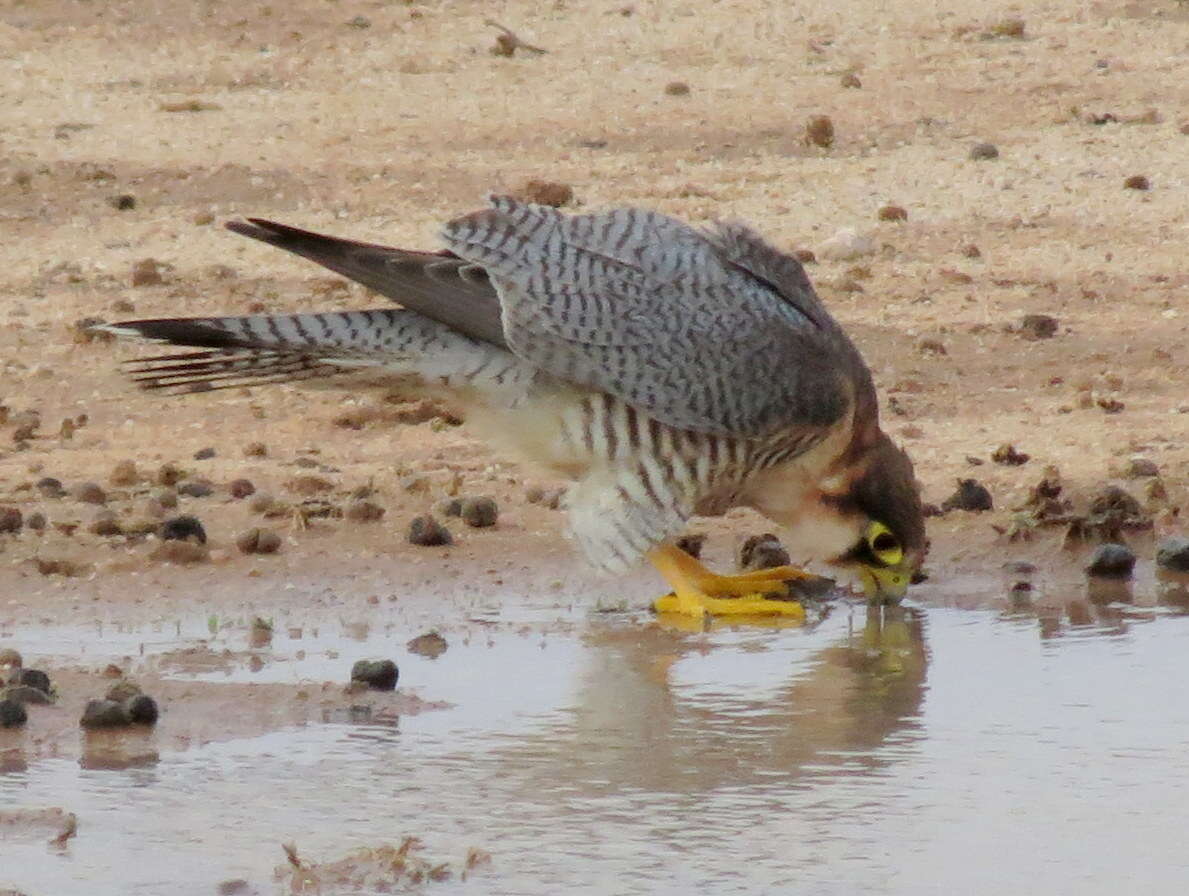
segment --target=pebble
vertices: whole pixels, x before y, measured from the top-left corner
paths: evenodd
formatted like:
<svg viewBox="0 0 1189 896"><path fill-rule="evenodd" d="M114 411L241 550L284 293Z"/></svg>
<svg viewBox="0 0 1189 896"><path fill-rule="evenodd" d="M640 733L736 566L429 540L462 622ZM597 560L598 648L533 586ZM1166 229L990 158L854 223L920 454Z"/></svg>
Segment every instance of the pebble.
<svg viewBox="0 0 1189 896"><path fill-rule="evenodd" d="M431 515L421 515L413 519L410 523L407 538L411 544L422 546L438 546L449 545L453 543L453 539L449 531Z"/></svg>
<svg viewBox="0 0 1189 896"><path fill-rule="evenodd" d="M114 209L122 211L135 209L137 201L133 194L125 193L112 196L109 198L109 202Z"/></svg>
<svg viewBox="0 0 1189 896"><path fill-rule="evenodd" d="M364 683L370 688L376 690L394 690L399 677L399 671L396 664L390 660L365 660L358 660L353 666L351 672L351 680Z"/></svg>
<svg viewBox="0 0 1189 896"><path fill-rule="evenodd" d="M170 487L164 487L153 490L152 496L163 508L172 509L178 507L178 495L176 490Z"/></svg>
<svg viewBox="0 0 1189 896"><path fill-rule="evenodd" d="M1146 478L1159 476L1159 469L1153 460L1140 456L1130 458L1124 475L1128 478Z"/></svg>
<svg viewBox="0 0 1189 896"><path fill-rule="evenodd" d="M854 89L859 89L862 87L862 83L859 77L854 72L850 72L843 75L840 82L843 88Z"/></svg>
<svg viewBox="0 0 1189 896"><path fill-rule="evenodd" d="M208 480L202 479L185 480L177 486L177 491L179 495L183 495L195 498L201 498L210 496L214 491L213 485Z"/></svg>
<svg viewBox="0 0 1189 896"><path fill-rule="evenodd" d="M83 482L75 486L72 490L72 494L75 499L83 503L98 504L106 504L107 496L103 488L96 483L92 482Z"/></svg>
<svg viewBox="0 0 1189 896"><path fill-rule="evenodd" d="M136 483L140 477L135 464L132 460L125 459L117 463L113 468L109 476L109 483L116 486L128 486Z"/></svg>
<svg viewBox="0 0 1189 896"><path fill-rule="evenodd" d="M446 517L460 517L462 509L463 498L459 497L449 497L438 502L435 509L442 515Z"/></svg>
<svg viewBox="0 0 1189 896"><path fill-rule="evenodd" d="M205 447L195 452L193 456L194 460L203 460L210 459L216 456L216 449L212 447Z"/></svg>
<svg viewBox="0 0 1189 896"><path fill-rule="evenodd" d="M737 552L736 560L738 568L743 571L766 569L790 564L791 558L777 536L771 533L750 536L743 541Z"/></svg>
<svg viewBox="0 0 1189 896"><path fill-rule="evenodd" d="M253 496L249 506L253 512L263 514L268 512L273 506L275 502L275 498L270 494L266 492L260 492Z"/></svg>
<svg viewBox="0 0 1189 896"><path fill-rule="evenodd" d="M850 260L874 254L876 250L874 240L852 228L842 228L831 237L824 241L819 248L819 252L822 257L835 260Z"/></svg>
<svg viewBox="0 0 1189 896"><path fill-rule="evenodd" d="M348 520L356 522L373 522L381 520L386 512L384 508L373 502L364 500L350 502L345 511L345 516Z"/></svg>
<svg viewBox="0 0 1189 896"><path fill-rule="evenodd" d="M248 554L269 554L276 553L281 546L281 539L276 533L269 529L253 528L246 531L236 538L236 544L241 553Z"/></svg>
<svg viewBox="0 0 1189 896"><path fill-rule="evenodd" d="M1133 551L1125 545L1112 543L1108 543L1097 546L1086 569L1088 575L1112 578L1130 578L1135 565L1136 557Z"/></svg>
<svg viewBox="0 0 1189 896"><path fill-rule="evenodd" d="M36 486L39 492L46 498L62 498L66 493L61 481L53 477L48 476L38 480Z"/></svg>
<svg viewBox="0 0 1189 896"><path fill-rule="evenodd" d="M688 96L691 91L690 87L687 83L680 81L673 81L666 84L664 89L664 93L669 96Z"/></svg>
<svg viewBox="0 0 1189 896"><path fill-rule="evenodd" d="M163 278L159 264L155 259L147 258L136 263L133 268L131 276L131 286L136 287L142 287L159 285L163 283Z"/></svg>
<svg viewBox="0 0 1189 896"><path fill-rule="evenodd" d="M152 725L156 723L159 717L159 711L156 701L151 697L142 693L130 698L123 706L123 710L130 723Z"/></svg>
<svg viewBox="0 0 1189 896"><path fill-rule="evenodd" d="M47 525L47 520L45 514L39 511L36 511L28 516L25 521L25 525L31 530L39 532L44 530Z"/></svg>
<svg viewBox="0 0 1189 896"><path fill-rule="evenodd" d="M24 519L20 510L15 507L7 506L5 507L0 507L0 533L15 533L19 532L24 524Z"/></svg>
<svg viewBox="0 0 1189 896"><path fill-rule="evenodd" d="M162 523L159 532L159 537L164 541L193 539L202 544L206 544L207 536L201 522L194 516L186 515L171 518Z"/></svg>
<svg viewBox="0 0 1189 896"><path fill-rule="evenodd" d="M449 645L447 641L438 631L430 631L408 641L405 647L412 653L434 659L447 651Z"/></svg>
<svg viewBox="0 0 1189 896"><path fill-rule="evenodd" d="M39 688L27 685L15 685L5 689L2 693L3 698L22 705L47 705L52 702L49 693Z"/></svg>
<svg viewBox="0 0 1189 896"><path fill-rule="evenodd" d="M1031 457L1029 454L1018 451L1015 446L1009 443L1004 443L997 448L991 455L991 459L994 463L1006 466L1018 466L1027 463Z"/></svg>
<svg viewBox="0 0 1189 896"><path fill-rule="evenodd" d="M175 486L183 477L183 473L175 464L167 462L158 469L155 479L157 484L163 486Z"/></svg>
<svg viewBox="0 0 1189 896"><path fill-rule="evenodd" d="M1133 175L1126 178L1124 182L1124 188L1133 190L1144 191L1149 190L1151 186L1150 181L1145 175Z"/></svg>
<svg viewBox="0 0 1189 896"><path fill-rule="evenodd" d="M256 491L254 484L249 480L245 478L240 478L231 481L228 485L228 491L231 496L236 499L242 499L253 495Z"/></svg>
<svg viewBox="0 0 1189 896"><path fill-rule="evenodd" d="M518 197L534 203L557 208L571 203L574 199L574 192L571 186L564 183L534 179L530 179L522 185L516 193Z"/></svg>
<svg viewBox="0 0 1189 896"><path fill-rule="evenodd" d="M86 705L79 724L82 728L95 729L127 726L131 722L122 703L109 700L91 699Z"/></svg>
<svg viewBox="0 0 1189 896"><path fill-rule="evenodd" d="M483 528L495 526L498 516L498 506L493 498L486 496L464 498L460 508L460 517L468 525L475 528Z"/></svg>
<svg viewBox="0 0 1189 896"><path fill-rule="evenodd" d="M1175 572L1189 573L1189 537L1181 536L1168 536L1158 543L1156 553L1156 565L1162 569Z"/></svg>
<svg viewBox="0 0 1189 896"><path fill-rule="evenodd" d="M243 452L245 457L253 457L260 458L268 456L267 446L262 442L253 442L244 447Z"/></svg>
<svg viewBox="0 0 1189 896"><path fill-rule="evenodd" d="M814 115L807 119L805 129L805 140L807 144L825 148L832 146L835 140L835 130L831 117L824 115Z"/></svg>
<svg viewBox="0 0 1189 896"><path fill-rule="evenodd" d="M23 705L7 699L0 700L0 728L13 728L23 726L27 721L27 713Z"/></svg>
<svg viewBox="0 0 1189 896"><path fill-rule="evenodd" d="M972 160L990 160L999 158L999 152L997 148L994 144L984 142L980 142L971 147L968 158Z"/></svg>
<svg viewBox="0 0 1189 896"><path fill-rule="evenodd" d="M1020 320L1019 331L1024 338L1035 341L1051 338L1058 332L1059 322L1057 318L1044 314L1027 314Z"/></svg>
<svg viewBox="0 0 1189 896"><path fill-rule="evenodd" d="M908 217L907 211L902 207L895 205L886 205L879 209L877 215L878 220L885 221L906 221Z"/></svg>
<svg viewBox="0 0 1189 896"><path fill-rule="evenodd" d="M562 487L547 488L540 486L531 486L526 491L525 497L527 502L531 504L538 504L547 508L556 510L561 506L566 490Z"/></svg>
<svg viewBox="0 0 1189 896"><path fill-rule="evenodd" d="M122 528L114 512L107 510L101 510L96 515L93 521L88 527L88 531L94 534L105 537L116 536L122 534Z"/></svg>
<svg viewBox="0 0 1189 896"><path fill-rule="evenodd" d="M993 510L993 500L989 491L975 479L959 479L955 493L942 502L941 509L945 511L956 510L964 510L978 512Z"/></svg>

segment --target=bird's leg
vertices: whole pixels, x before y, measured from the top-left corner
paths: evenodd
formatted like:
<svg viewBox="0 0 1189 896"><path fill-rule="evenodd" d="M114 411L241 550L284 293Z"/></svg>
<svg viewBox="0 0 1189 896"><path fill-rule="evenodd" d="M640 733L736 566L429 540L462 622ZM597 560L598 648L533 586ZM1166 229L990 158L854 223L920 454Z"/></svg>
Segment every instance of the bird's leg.
<svg viewBox="0 0 1189 896"><path fill-rule="evenodd" d="M673 545L667 544L653 549L647 556L673 589L673 593L657 599L653 608L659 613L676 613L700 618L705 615L778 615L804 617L804 610L797 601L771 599L765 595L786 597L788 593L787 581L810 577L805 571L795 567L785 566L728 576L712 572L690 555Z"/></svg>

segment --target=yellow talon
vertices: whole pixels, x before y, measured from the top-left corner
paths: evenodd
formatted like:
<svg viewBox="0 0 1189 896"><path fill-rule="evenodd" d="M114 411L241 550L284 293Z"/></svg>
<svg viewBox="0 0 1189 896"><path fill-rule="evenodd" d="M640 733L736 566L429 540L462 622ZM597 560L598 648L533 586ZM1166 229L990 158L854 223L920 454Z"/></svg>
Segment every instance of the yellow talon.
<svg viewBox="0 0 1189 896"><path fill-rule="evenodd" d="M795 567L787 566L730 576L713 573L694 558L672 545L663 545L649 553L649 559L673 588L673 592L657 599L653 606L656 613L681 615L701 619L705 616L761 617L778 616L805 619L805 610L799 602L787 599L789 580L806 578L810 575Z"/></svg>

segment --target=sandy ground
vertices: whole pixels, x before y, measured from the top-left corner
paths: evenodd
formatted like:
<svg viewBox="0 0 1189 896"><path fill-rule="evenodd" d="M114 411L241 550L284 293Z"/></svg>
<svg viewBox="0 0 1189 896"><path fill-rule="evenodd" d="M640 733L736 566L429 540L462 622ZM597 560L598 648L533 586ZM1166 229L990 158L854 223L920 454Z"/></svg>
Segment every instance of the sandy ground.
<svg viewBox="0 0 1189 896"><path fill-rule="evenodd" d="M623 583L588 580L564 541L560 513L524 500L534 474L494 456L462 427L397 422L385 394L282 387L176 398L136 393L117 369L137 348L75 340L75 321L258 310L293 311L383 304L306 263L223 231L224 219L253 214L362 239L433 248L439 222L476 206L486 192L542 178L572 185L575 209L638 202L696 221L732 216L752 222L781 246L819 252L809 274L870 361L881 391L887 428L912 451L927 501L941 502L959 477L978 477L994 494L996 510L934 518L924 602L972 604L1001 599L1001 564L1028 559L1057 581L1076 581L1085 553L1059 551L1059 529L1008 542L1014 508L1053 463L1074 500L1083 502L1139 455L1156 463L1168 498L1150 500L1151 479L1122 480L1155 513L1157 534L1176 531L1189 497L1189 269L1189 9L1173 0L1083 4L946 0L928 4L740 2L700 3L380 3L165 3L4 3L0 9L0 321L0 401L9 409L0 433L0 505L47 516L49 529L0 535L0 637L18 621L150 616L201 606L206 613L283 600L285 582L318 580L359 597L396 596L426 623L448 624L459 594L469 601L545 593L548 601L644 605L658 584L645 572ZM87 532L99 508L70 496L77 483L98 482L121 525L152 518L155 477L166 462L214 484L213 496L181 499L181 510L201 517L210 538L211 559L185 568L150 559L157 542ZM453 521L455 547L429 550L405 543L406 523L453 489L496 496L503 510L497 528L471 531ZM290 505L312 498L343 507L354 489L371 484L382 522L264 520L226 487L241 476ZM767 526L744 512L709 524L712 557L728 558L737 539ZM235 536L259 524L277 529L284 543L276 556L241 556ZM822 249L841 227L871 236L874 254L832 261ZM495 57L492 16L548 53ZM1060 323L1053 338L1030 340L1017 330L1023 314L1052 314ZM830 115L837 137L828 149L805 142L806 119ZM132 268L147 257L161 264L163 283L133 287ZM989 455L1005 442L1032 456L1024 466L997 466ZM67 496L47 499L35 484L47 475L62 480ZM1150 536L1137 539L1142 576L1150 577ZM133 481L109 481L120 460L136 463ZM998 159L971 160L972 145L993 142ZM879 220L886 204L903 207L907 220ZM1150 190L1125 189L1131 175L1147 177Z"/></svg>

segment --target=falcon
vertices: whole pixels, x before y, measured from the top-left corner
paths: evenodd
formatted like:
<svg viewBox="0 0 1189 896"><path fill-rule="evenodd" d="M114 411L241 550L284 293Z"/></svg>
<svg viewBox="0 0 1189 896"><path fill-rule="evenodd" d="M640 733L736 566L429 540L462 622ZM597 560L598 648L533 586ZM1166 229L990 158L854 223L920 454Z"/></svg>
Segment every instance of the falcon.
<svg viewBox="0 0 1189 896"><path fill-rule="evenodd" d="M793 565L733 575L715 574L676 545L690 518L748 505L788 530L787 543L797 555L851 571L874 602L901 600L926 551L923 514L910 458L880 429L877 396L870 371L856 348L816 295L801 264L741 224L726 222L699 229L657 212L629 207L576 215L498 195L484 209L450 220L441 231L446 250L425 253L330 237L261 219L229 222L228 229L300 255L373 290L400 305L363 311L137 320L105 326L111 332L197 349L130 362L132 376L145 388L180 392L326 377L360 366L413 376L429 394L460 404L467 421L515 455L571 481L567 502L571 535L594 566L613 573L649 560L672 587L656 609L691 616L792 614L800 605L787 600L788 584L808 574Z"/></svg>

